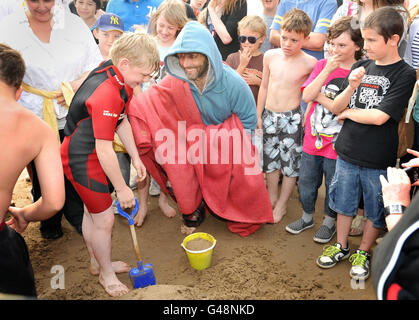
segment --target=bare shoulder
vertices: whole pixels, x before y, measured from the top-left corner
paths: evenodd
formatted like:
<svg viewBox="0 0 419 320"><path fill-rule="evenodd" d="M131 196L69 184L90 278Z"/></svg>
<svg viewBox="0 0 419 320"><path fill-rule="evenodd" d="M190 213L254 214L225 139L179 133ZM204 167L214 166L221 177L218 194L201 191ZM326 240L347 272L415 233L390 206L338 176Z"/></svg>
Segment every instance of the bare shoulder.
<svg viewBox="0 0 419 320"><path fill-rule="evenodd" d="M314 67L318 60L314 57L304 52L303 58L306 65L310 68L314 68Z"/></svg>
<svg viewBox="0 0 419 320"><path fill-rule="evenodd" d="M274 49L270 49L264 53L264 61L268 61L268 62L274 59L279 58L282 56L282 52L281 48L276 48Z"/></svg>
<svg viewBox="0 0 419 320"><path fill-rule="evenodd" d="M32 112L28 110L16 102L9 102L6 106L2 105L2 112L5 121L4 125L8 128L7 132L13 135L13 139L19 138L20 139L26 139L29 143L33 143L35 145L41 144L44 140L50 137L55 137L55 134L49 126Z"/></svg>

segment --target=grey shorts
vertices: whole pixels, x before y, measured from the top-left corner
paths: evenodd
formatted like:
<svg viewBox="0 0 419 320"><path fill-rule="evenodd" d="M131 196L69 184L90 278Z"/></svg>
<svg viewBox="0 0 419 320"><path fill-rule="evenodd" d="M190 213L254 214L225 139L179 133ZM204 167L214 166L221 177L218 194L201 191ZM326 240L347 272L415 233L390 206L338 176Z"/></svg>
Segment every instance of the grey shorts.
<svg viewBox="0 0 419 320"><path fill-rule="evenodd" d="M280 169L284 175L288 177L298 177L301 157L302 153L303 132L302 124L303 116L300 106L297 109L278 113L265 109L262 116L263 130L263 171L269 173Z"/></svg>

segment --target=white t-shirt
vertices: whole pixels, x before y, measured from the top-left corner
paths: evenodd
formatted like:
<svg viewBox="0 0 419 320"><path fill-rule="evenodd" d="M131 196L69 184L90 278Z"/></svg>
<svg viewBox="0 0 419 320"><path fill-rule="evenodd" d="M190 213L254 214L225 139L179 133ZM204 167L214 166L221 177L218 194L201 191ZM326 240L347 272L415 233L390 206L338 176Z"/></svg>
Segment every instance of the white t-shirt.
<svg viewBox="0 0 419 320"><path fill-rule="evenodd" d="M51 32L50 43L42 43L31 29L23 7L3 19L0 24L0 41L7 44L21 53L26 65L26 72L23 81L31 87L48 91L59 91L63 81L72 81L77 79L85 72L96 68L102 60L100 52L89 29L81 18L67 11L64 14L64 23L60 22L61 28L53 28ZM18 102L31 111L42 118L42 110L43 98L34 94L23 92ZM65 127L65 120L68 110L64 107L57 104L54 99L54 107L57 118L59 130Z"/></svg>

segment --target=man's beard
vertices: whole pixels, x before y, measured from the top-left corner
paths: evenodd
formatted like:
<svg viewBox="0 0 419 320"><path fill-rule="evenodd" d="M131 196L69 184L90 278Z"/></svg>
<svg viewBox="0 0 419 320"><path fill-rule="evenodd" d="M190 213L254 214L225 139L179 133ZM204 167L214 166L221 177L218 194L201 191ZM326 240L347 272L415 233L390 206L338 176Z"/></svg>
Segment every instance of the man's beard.
<svg viewBox="0 0 419 320"><path fill-rule="evenodd" d="M189 80L194 81L195 81L205 76L206 76L207 73L209 68L209 64L208 59L205 59L205 60L204 64L200 66L201 67L197 70L196 74L190 75L187 74L185 70L185 73L186 75Z"/></svg>

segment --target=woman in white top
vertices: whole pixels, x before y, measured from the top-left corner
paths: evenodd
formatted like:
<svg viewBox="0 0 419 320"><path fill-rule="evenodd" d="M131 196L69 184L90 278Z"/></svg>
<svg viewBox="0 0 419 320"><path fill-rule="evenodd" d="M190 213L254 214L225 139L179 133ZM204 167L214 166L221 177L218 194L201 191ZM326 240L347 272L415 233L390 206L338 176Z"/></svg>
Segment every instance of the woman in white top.
<svg viewBox="0 0 419 320"><path fill-rule="evenodd" d="M56 131L57 135L62 137L68 110L68 106L65 101L62 89L63 83L68 85L75 92L91 70L98 66L102 60L100 52L88 28L82 20L65 8L61 0L25 0L22 6L17 7L15 11L0 22L0 42L5 43L21 53L26 65L26 72L23 80L24 84L24 90L18 102L44 120ZM46 238L57 238L62 236L61 225L62 212L72 225L80 232L83 213L83 208L77 200L78 196L72 197L71 190L67 190L66 182L66 203L62 211L52 218L41 223L41 233ZM33 197L35 202L40 196L40 190L35 171L33 173Z"/></svg>

